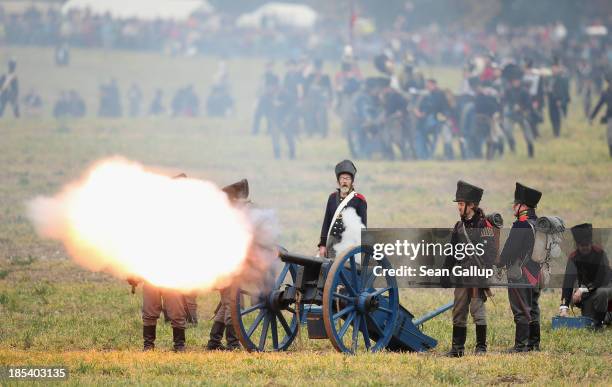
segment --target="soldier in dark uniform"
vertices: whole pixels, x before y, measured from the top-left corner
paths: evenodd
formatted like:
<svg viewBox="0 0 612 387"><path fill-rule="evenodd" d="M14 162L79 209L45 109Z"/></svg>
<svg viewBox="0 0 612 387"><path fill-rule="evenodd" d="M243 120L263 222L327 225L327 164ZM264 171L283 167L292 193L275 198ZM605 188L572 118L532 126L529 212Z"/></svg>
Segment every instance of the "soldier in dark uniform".
<svg viewBox="0 0 612 387"><path fill-rule="evenodd" d="M16 60L10 59L8 65L8 73L4 75L0 76L0 117L2 117L7 104L11 103L14 117L20 117L19 106L19 86L16 71Z"/></svg>
<svg viewBox="0 0 612 387"><path fill-rule="evenodd" d="M150 105L149 110L149 115L152 116L157 116L161 115L165 112L165 108L163 104L163 91L159 88L155 90L155 92L154 97Z"/></svg>
<svg viewBox="0 0 612 387"><path fill-rule="evenodd" d="M230 287L219 290L220 296L220 300L215 312L213 325L210 332L210 338L206 346L206 350L237 350L241 348L239 340L232 324L230 304L231 304ZM235 205L239 205L247 200L249 193L249 187L247 179L242 180L227 186L222 189L227 195L231 202ZM224 331L226 336L227 346L223 346L222 342Z"/></svg>
<svg viewBox="0 0 612 387"><path fill-rule="evenodd" d="M527 59L525 63L523 75L523 83L526 88L530 101L527 117L534 136L539 137L538 125L543 121L542 116L543 118L542 110L543 111L545 95L544 90L544 83L542 77L537 70L533 68L533 59Z"/></svg>
<svg viewBox="0 0 612 387"><path fill-rule="evenodd" d="M383 122L383 113L381 106L379 95L382 81L381 77L370 77L365 80L363 87L358 91L353 100L347 134L349 146L352 155L356 157L370 157L373 147L372 137L379 132Z"/></svg>
<svg viewBox="0 0 612 387"><path fill-rule="evenodd" d="M269 61L266 65L266 68L263 77L262 84L263 82L261 93L258 99L253 121L252 132L253 135L257 135L259 132L260 123L262 118L265 118L267 127L267 132L270 132L273 119L274 108L273 104L275 95L277 93L279 84L279 78L274 72L274 62Z"/></svg>
<svg viewBox="0 0 612 387"><path fill-rule="evenodd" d="M500 145L493 137L493 116L501 110L493 88L489 88L485 89L479 81L470 79L471 85L474 89L476 93L474 99L475 127L472 133L470 144L474 156L479 158L482 157L482 142L486 140L486 155L487 159L492 159L496 149L499 149Z"/></svg>
<svg viewBox="0 0 612 387"><path fill-rule="evenodd" d="M288 155L289 159L295 159L295 139L299 131L300 115L300 110L304 93L304 78L294 59L288 62L288 69L279 92L277 93L273 103L274 109L274 124L271 128L270 134L272 138L274 157L279 160L281 156L280 141L281 135L284 136L288 147Z"/></svg>
<svg viewBox="0 0 612 387"><path fill-rule="evenodd" d="M548 86L548 101L549 115L555 137L559 137L560 133L562 118L567 115L567 108L570 101L569 85L569 81L566 76L562 73L562 69L559 63L555 62L552 67L552 77Z"/></svg>
<svg viewBox="0 0 612 387"><path fill-rule="evenodd" d="M484 190L463 181L458 181L455 201L457 204L461 220L455 224L451 238L451 242L454 246L460 243L476 245L483 244L485 252L482 256L462 257L448 256L444 267L450 269L455 266L466 268L473 266L480 268L491 267L496 254L493 227L486 218L484 212L479 206ZM476 343L475 354L485 354L487 349L487 327L485 303L489 289L485 287L467 287L473 283L481 283L485 286L486 282L479 278L455 278L455 283L459 286L454 289L453 323L452 347L446 356L455 357L460 357L464 355L464 349L467 333L467 322L468 310L471 314L476 328Z"/></svg>
<svg viewBox="0 0 612 387"><path fill-rule="evenodd" d="M500 256L501 267L508 267L508 280L510 284L508 290L509 301L515 324L515 345L507 352L516 353L531 351L539 351L540 337L540 311L539 302L540 290L538 286L541 268L539 264L532 260L531 256L535 242L535 237L532 228L537 218L535 210L543 193L516 182L513 210L517 219L513 224Z"/></svg>
<svg viewBox="0 0 612 387"><path fill-rule="evenodd" d="M380 86L383 86L379 96L384 114L384 126L382 138L384 157L391 160L395 158L394 144L400 148L401 155L404 160L408 157L408 152L407 145L409 142L409 134L406 126L406 122L408 115L408 101L399 91L390 86L390 78L384 78L384 83Z"/></svg>
<svg viewBox="0 0 612 387"><path fill-rule="evenodd" d="M321 59L314 60L314 70L304 81L304 89L305 109L304 113L305 123L305 130L310 135L317 133L325 137L328 135L328 119L327 110L331 103L333 95L331 80L329 76L323 73L323 63Z"/></svg>
<svg viewBox="0 0 612 387"><path fill-rule="evenodd" d="M355 192L354 185L354 181L357 170L352 161L348 160L343 160L335 166L335 173L339 188L329 196L327 204L320 236L319 249L319 255L323 257L334 258L336 253L332 247L341 241L342 234L345 228L342 218L342 212L349 207L354 208L363 225L367 227L367 205L365 197L361 194Z"/></svg>
<svg viewBox="0 0 612 387"><path fill-rule="evenodd" d="M605 104L607 107L605 115L601 120L602 123L607 124L607 138L609 149L610 158L612 155L612 74L609 74L607 78L608 87L603 91L597 104L595 108L591 114L589 118L589 123L593 123L592 122L599 112L599 111Z"/></svg>
<svg viewBox="0 0 612 387"><path fill-rule="evenodd" d="M417 157L420 159L429 159L433 155L438 134L440 123L447 118L450 114L451 107L446 95L439 87L435 79L428 79L426 83L428 94L421 99L418 107L414 112L418 120L416 138L416 145Z"/></svg>
<svg viewBox="0 0 612 387"><path fill-rule="evenodd" d="M504 108L504 129L509 140L510 149L514 151L514 138L512 133L514 125L518 124L521 128L527 147L528 155L530 158L534 157L534 134L529 117L531 113L531 99L527 91L522 84L521 79L516 78L511 80L510 87L505 90L502 101Z"/></svg>
<svg viewBox="0 0 612 387"><path fill-rule="evenodd" d="M570 303L581 307L582 315L594 319L594 328L600 328L608 310L609 301L612 300L612 276L607 255L601 246L593 244L592 224L585 223L575 226L571 229L576 245L576 249L568 258L565 273L560 311L560 316L567 316ZM574 290L575 284L579 287Z"/></svg>

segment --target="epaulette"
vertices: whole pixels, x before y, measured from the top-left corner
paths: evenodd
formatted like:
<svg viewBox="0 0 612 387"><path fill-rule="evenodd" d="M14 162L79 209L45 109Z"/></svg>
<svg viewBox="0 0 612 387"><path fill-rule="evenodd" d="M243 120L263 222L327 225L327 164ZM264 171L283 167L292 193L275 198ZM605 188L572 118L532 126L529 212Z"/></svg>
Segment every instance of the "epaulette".
<svg viewBox="0 0 612 387"><path fill-rule="evenodd" d="M494 237L493 228L493 227L489 221L485 219L485 223L484 227L481 228L481 237Z"/></svg>
<svg viewBox="0 0 612 387"><path fill-rule="evenodd" d="M355 196L356 197L363 201L367 203L365 196L359 193L356 193Z"/></svg>
<svg viewBox="0 0 612 387"><path fill-rule="evenodd" d="M604 251L602 247L601 246L596 244L592 244L592 248L594 252L600 253Z"/></svg>
<svg viewBox="0 0 612 387"><path fill-rule="evenodd" d="M574 259L577 254L577 250L574 250L568 257L568 259Z"/></svg>

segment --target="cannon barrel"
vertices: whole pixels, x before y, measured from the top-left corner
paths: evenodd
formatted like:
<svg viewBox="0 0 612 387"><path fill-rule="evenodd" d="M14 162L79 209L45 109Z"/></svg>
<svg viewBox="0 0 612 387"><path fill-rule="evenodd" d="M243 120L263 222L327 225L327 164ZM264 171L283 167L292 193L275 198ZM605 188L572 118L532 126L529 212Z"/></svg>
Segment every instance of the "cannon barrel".
<svg viewBox="0 0 612 387"><path fill-rule="evenodd" d="M317 257L312 257L294 253L289 253L287 250L279 252L279 258L284 262L296 264L302 266L320 266L325 262L323 258Z"/></svg>

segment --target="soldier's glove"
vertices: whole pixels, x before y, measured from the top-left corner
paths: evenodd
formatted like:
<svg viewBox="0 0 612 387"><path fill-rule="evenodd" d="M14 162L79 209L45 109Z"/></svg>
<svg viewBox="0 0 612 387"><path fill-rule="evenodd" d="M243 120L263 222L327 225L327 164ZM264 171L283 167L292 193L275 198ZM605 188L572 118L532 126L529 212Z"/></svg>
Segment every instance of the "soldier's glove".
<svg viewBox="0 0 612 387"><path fill-rule="evenodd" d="M567 317L569 316L568 309L569 311L569 307L564 305L561 305L559 309L559 316L563 317Z"/></svg>

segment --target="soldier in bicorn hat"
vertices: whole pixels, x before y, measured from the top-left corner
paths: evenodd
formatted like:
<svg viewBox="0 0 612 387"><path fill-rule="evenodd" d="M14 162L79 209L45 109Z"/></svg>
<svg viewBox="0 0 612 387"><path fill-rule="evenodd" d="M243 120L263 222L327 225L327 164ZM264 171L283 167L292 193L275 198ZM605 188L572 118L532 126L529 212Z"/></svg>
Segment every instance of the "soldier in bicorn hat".
<svg viewBox="0 0 612 387"><path fill-rule="evenodd" d="M335 172L338 188L329 195L320 236L319 249L319 255L325 257L334 258L336 253L333 248L335 244L340 242L345 228L343 223L342 212L349 207L354 208L363 225L367 227L367 205L365 197L361 194L356 192L354 188L354 182L357 169L351 160L344 160L336 165Z"/></svg>
<svg viewBox="0 0 612 387"><path fill-rule="evenodd" d="M608 258L602 247L593 243L593 232L591 224L586 223L574 226L571 230L576 244L576 249L568 258L565 273L560 311L560 316L567 316L570 303L580 307L583 315L594 319L594 328L600 328L608 310L608 304L612 297L612 280ZM578 286L574 291L574 285Z"/></svg>
<svg viewBox="0 0 612 387"><path fill-rule="evenodd" d="M543 193L539 191L516 182L513 210L516 220L513 224L500 256L501 265L508 268L508 278L509 284L508 293L511 310L514 316L515 328L515 342L513 347L507 351L511 353L516 353L532 351L539 351L540 335L539 278L541 274L541 265L531 259L531 256L535 242L535 236L533 230L537 216L535 210Z"/></svg>
<svg viewBox="0 0 612 387"><path fill-rule="evenodd" d="M473 245L482 244L484 253L479 255L476 251L473 256L461 255L448 256L444 266L449 269L455 266L466 268L473 266L482 269L491 266L496 254L493 227L486 217L483 210L479 206L484 190L478 187L460 180L457 184L456 196L454 200L457 204L460 220L455 224L451 238L452 245L469 244ZM453 280L457 286L454 292L452 348L446 355L454 358L464 356L464 349L467 333L467 324L468 310L471 314L476 328L476 343L475 354L485 354L487 349L487 327L485 303L489 290L486 286L486 281L481 278L468 278L464 279L457 277ZM477 283L481 283L484 287L469 287Z"/></svg>
<svg viewBox="0 0 612 387"><path fill-rule="evenodd" d="M231 312L230 305L231 301L230 296L231 291L229 287L218 290L220 293L220 300L215 312L213 324L210 333L210 338L206 346L207 350L236 350L241 348L240 343L232 324ZM241 180L221 189L225 192L232 203L237 206L243 204L247 201L249 194L249 185L246 179ZM223 346L222 342L224 331L226 336L227 346Z"/></svg>

